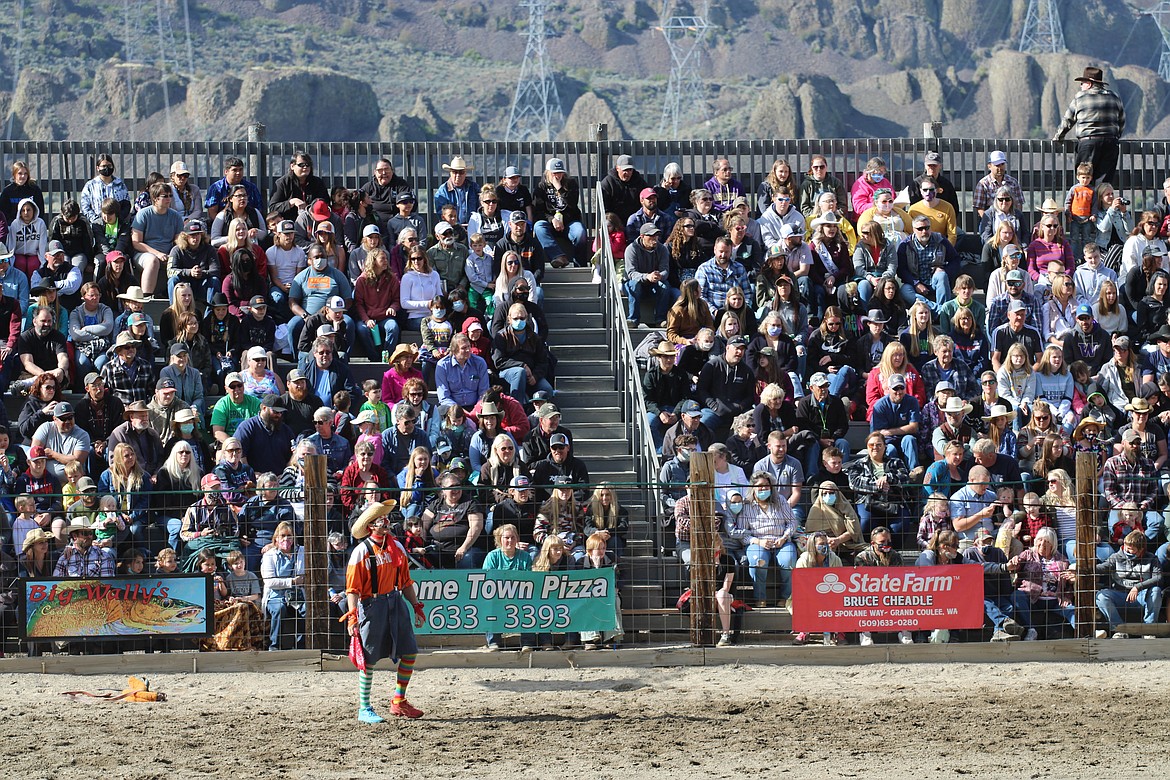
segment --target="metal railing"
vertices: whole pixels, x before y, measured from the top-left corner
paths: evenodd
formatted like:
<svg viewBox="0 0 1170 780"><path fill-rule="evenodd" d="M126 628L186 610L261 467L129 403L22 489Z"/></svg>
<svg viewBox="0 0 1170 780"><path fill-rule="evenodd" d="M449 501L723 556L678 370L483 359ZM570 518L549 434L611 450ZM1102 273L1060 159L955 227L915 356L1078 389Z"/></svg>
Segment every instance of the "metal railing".
<svg viewBox="0 0 1170 780"><path fill-rule="evenodd" d="M117 174L136 190L151 171L167 172L172 161L184 160L202 190L222 176L224 159L235 155L245 160L247 175L266 194L288 169L292 152L303 149L313 157L316 173L330 185L355 188L369 180L376 160L385 156L418 191L420 212L429 214L433 190L447 177L441 166L460 154L475 168L468 177L481 183L497 181L505 167L515 164L530 183L540 178L549 157L564 159L568 173L581 183L582 209L592 227L601 206L585 193L610 170L617 155L628 154L650 183L657 184L666 162L678 162L688 185L698 187L710 177L714 156L725 155L754 202L754 196L776 158L788 160L798 180L815 154L827 157L830 172L850 187L871 156L885 159L894 186L901 189L923 170L923 154L930 149L941 153L943 172L956 185L967 229L974 229L970 193L986 171L986 154L995 148L1007 152L1009 172L1020 180L1030 211L1050 196L1063 203L1063 195L1074 182L1075 144L1029 139L980 139L862 138L858 139L775 139L708 141L589 141L564 143L473 141L427 142L288 142L0 141L0 164L6 172L14 160L25 160L45 194L49 211L56 211L65 198L79 194L86 181L93 176L95 155L105 152L114 158ZM1137 205L1157 201L1170 163L1170 140L1128 140L1121 143L1117 188Z"/></svg>
<svg viewBox="0 0 1170 780"><path fill-rule="evenodd" d="M603 237L600 241L599 260L597 269L601 279L602 311L610 362L614 373L616 389L620 392L621 421L631 446L635 479L639 483L647 516L654 525L654 540L661 547L663 533L660 520L663 510L659 491L653 488L658 476L658 462L653 438L648 421L641 375L623 306L622 285L608 240ZM599 185L593 192L597 205L601 209L602 195Z"/></svg>

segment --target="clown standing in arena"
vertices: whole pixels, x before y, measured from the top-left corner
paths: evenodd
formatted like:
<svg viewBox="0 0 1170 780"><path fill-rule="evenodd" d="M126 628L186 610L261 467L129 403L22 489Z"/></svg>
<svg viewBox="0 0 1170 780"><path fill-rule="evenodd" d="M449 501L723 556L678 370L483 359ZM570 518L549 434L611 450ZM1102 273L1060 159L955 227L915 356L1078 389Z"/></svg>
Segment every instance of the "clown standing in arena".
<svg viewBox="0 0 1170 780"><path fill-rule="evenodd" d="M397 661L397 679L390 712L397 717L420 718L424 713L407 702L406 693L416 659L417 649L414 626L423 626L424 611L409 573L406 552L390 533L388 515L396 506L395 500L371 504L361 515L351 528L354 539L359 541L350 558L346 578L348 613L341 619L348 619L349 632L361 647L351 650L351 656L359 669L359 701L358 720L373 725L385 721L372 708L370 701L374 665L384 657ZM413 626L407 602L413 606Z"/></svg>

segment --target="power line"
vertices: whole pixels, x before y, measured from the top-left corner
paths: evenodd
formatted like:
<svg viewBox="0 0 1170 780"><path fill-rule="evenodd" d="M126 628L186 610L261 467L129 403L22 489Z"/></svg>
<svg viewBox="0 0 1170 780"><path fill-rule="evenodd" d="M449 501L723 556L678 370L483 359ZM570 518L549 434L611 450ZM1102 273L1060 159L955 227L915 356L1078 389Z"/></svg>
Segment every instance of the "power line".
<svg viewBox="0 0 1170 780"><path fill-rule="evenodd" d="M704 0L697 14L691 16L669 15L672 10L671 2L664 2L660 25L657 29L664 34L671 56L671 68L659 131L663 132L670 131L673 139L678 140L680 124L708 119L709 113L701 69L707 34L711 26L707 18L709 4Z"/></svg>
<svg viewBox="0 0 1170 780"><path fill-rule="evenodd" d="M17 83L22 67L22 53L24 37L23 30L25 15L25 0L20 0L18 15L18 26L16 36L16 49L14 60L12 80L13 84L13 98L10 102L7 120L6 139L11 141L15 115L14 106Z"/></svg>
<svg viewBox="0 0 1170 780"><path fill-rule="evenodd" d="M1061 23L1055 0L1029 0L1026 18L1020 41L1019 51L1029 53L1062 53L1067 52Z"/></svg>
<svg viewBox="0 0 1170 780"><path fill-rule="evenodd" d="M1158 74L1166 81L1170 81L1170 0L1162 0L1156 5L1144 13L1153 19L1159 30L1162 39L1162 43L1158 67Z"/></svg>
<svg viewBox="0 0 1170 780"><path fill-rule="evenodd" d="M524 0L519 7L527 7L529 11L526 49L504 139L509 141L530 140L552 141L565 121L555 80L548 62L546 42L547 34L545 19L547 0Z"/></svg>

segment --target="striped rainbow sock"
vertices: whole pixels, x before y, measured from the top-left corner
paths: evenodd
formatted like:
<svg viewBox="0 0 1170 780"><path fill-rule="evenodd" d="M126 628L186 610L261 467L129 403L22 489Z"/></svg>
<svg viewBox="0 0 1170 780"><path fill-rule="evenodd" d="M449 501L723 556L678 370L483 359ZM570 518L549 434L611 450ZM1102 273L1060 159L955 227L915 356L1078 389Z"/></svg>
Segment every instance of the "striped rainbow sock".
<svg viewBox="0 0 1170 780"><path fill-rule="evenodd" d="M359 671L359 707L362 709L371 709L370 701L373 677L373 673L369 671Z"/></svg>
<svg viewBox="0 0 1170 780"><path fill-rule="evenodd" d="M395 692L393 698L394 703L406 699L406 691L410 681L416 659L416 654L403 655L398 665Z"/></svg>

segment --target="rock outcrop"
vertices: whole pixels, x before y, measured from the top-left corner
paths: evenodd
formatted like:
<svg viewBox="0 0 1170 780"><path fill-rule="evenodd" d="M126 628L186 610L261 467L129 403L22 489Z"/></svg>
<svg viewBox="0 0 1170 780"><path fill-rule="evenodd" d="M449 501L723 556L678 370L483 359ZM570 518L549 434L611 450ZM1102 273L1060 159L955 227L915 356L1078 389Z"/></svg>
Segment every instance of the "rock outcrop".
<svg viewBox="0 0 1170 780"><path fill-rule="evenodd" d="M613 141L624 140L628 137L618 117L608 103L594 92L586 92L578 98L566 119L564 127L558 135L557 141L589 141L589 126L603 123L607 125L608 138Z"/></svg>

